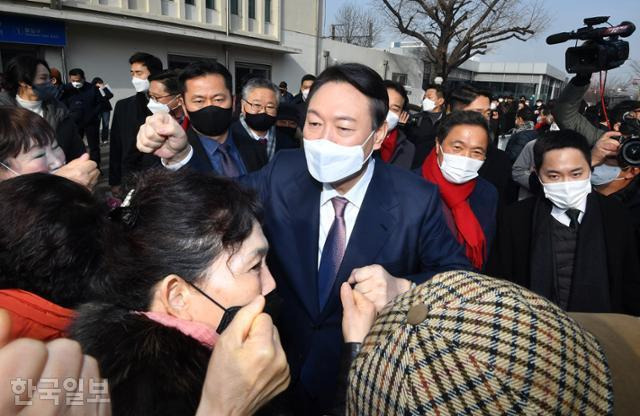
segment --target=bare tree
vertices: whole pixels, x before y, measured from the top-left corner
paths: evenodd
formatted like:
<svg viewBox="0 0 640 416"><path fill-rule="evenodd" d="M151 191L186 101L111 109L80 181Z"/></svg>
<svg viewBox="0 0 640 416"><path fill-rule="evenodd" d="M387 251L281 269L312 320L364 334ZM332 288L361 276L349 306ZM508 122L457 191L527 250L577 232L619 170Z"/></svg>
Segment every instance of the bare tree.
<svg viewBox="0 0 640 416"><path fill-rule="evenodd" d="M382 29L382 24L372 13L361 5L359 6L352 1L344 2L337 11L335 21L331 26L331 38L337 40L347 43L367 47L374 47L380 40Z"/></svg>
<svg viewBox="0 0 640 416"><path fill-rule="evenodd" d="M485 54L490 46L509 39L528 40L549 23L550 19L544 5L544 0L382 0L382 8L390 22L400 33L414 38L424 44L425 50L424 59L435 67L433 76L441 76L445 81L449 73L473 56Z"/></svg>

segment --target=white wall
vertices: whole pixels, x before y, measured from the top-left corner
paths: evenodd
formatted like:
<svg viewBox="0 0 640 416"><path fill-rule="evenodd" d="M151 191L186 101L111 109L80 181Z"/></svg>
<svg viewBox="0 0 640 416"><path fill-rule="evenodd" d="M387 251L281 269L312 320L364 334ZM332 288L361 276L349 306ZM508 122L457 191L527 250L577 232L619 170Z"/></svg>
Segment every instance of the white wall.
<svg viewBox="0 0 640 416"><path fill-rule="evenodd" d="M384 79L391 79L394 72L408 74L406 89L409 95L409 101L413 104L420 105L423 97L422 83L423 75L423 64L421 60L414 57L396 54L384 50L360 47L340 42L327 39L322 39L322 52L326 51L330 53L329 61L329 65L352 62L359 63L369 66L381 75ZM327 66L324 57L322 60L321 70ZM385 61L389 63L385 75Z"/></svg>

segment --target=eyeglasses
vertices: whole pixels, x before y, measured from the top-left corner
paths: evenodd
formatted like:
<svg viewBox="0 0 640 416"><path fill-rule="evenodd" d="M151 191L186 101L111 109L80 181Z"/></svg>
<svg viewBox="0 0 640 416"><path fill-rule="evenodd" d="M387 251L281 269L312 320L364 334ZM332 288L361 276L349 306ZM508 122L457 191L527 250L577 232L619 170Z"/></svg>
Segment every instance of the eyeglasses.
<svg viewBox="0 0 640 416"><path fill-rule="evenodd" d="M251 103L246 100L242 100L249 105L252 110L256 113L260 113L264 111L271 114L275 114L277 111L277 106L276 106L272 104L267 104L266 106L258 103Z"/></svg>
<svg viewBox="0 0 640 416"><path fill-rule="evenodd" d="M170 94L162 96L155 96L151 94L147 93L147 98L152 99L157 102L161 99L163 98L170 97L175 97L170 102L172 101L180 95L178 94Z"/></svg>

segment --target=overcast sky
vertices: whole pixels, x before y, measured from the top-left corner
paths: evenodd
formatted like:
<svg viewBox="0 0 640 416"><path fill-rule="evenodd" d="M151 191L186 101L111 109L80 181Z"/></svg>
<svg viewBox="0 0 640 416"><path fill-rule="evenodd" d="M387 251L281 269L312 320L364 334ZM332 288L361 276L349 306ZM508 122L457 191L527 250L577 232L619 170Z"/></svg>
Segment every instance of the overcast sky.
<svg viewBox="0 0 640 416"><path fill-rule="evenodd" d="M567 47L574 45L570 42L554 45L546 45L545 40L547 36L554 33L573 30L582 26L583 18L604 15L611 16L609 22L616 25L625 20L632 22L638 27L633 35L626 39L630 44L630 59L640 61L640 0L546 0L546 5L552 16L552 21L544 31L537 37L526 42L511 40L498 44L484 56L479 56L478 60L489 62L546 62L564 71L564 54ZM325 0L326 10L325 33L329 33L329 28L340 5L349 0ZM391 41L404 40L400 35L390 30L385 35L385 41L377 47L388 48ZM611 71L608 76L626 78L632 74L626 63L623 67ZM373 10L372 3L382 3L381 0L350 0L357 4Z"/></svg>

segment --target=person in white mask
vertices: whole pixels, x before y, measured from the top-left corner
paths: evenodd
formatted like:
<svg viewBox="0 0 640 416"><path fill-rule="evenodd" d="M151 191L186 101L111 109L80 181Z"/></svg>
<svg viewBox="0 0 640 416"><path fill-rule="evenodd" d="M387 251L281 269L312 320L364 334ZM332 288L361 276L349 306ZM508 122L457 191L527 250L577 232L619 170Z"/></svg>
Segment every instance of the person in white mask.
<svg viewBox="0 0 640 416"><path fill-rule="evenodd" d="M429 278L438 270L469 269L470 264L445 222L437 189L413 173L391 166L372 157L387 135L388 95L382 79L374 70L358 63L330 66L317 79L309 95L307 116L304 128L304 149L278 152L262 170L246 176L240 180L259 191L264 208L264 230L270 245L269 262L284 301L278 328L290 364L293 383L291 391L295 414L321 414L331 407L337 379L343 340L340 327L341 305L339 291L342 282L348 282L380 310L391 300L412 286ZM161 156L166 167L181 166L190 155L184 132L172 118L158 114L150 118L139 131L138 149Z"/></svg>
<svg viewBox="0 0 640 416"><path fill-rule="evenodd" d="M566 311L619 313L640 315L640 267L636 238L631 216L625 207L617 200L592 192L591 150L585 137L572 130L549 131L534 143L534 168L543 189L543 195L519 202L505 209L498 225L498 233L488 267L489 274L516 282L549 299Z"/></svg>
<svg viewBox="0 0 640 416"><path fill-rule="evenodd" d="M188 119L186 119L183 108L183 101L179 87L177 74L173 70L168 70L149 77L149 87L148 94L149 100L147 107L151 113L155 114L159 112L164 112L169 114L182 125L184 129L188 128Z"/></svg>
<svg viewBox="0 0 640 416"><path fill-rule="evenodd" d="M421 169L422 176L428 181L438 186L439 192L443 202L445 217L451 230L465 250L466 255L476 270L483 270L495 233L498 198L497 191L493 185L478 175L478 171L484 163L489 145L489 131L483 116L473 111L458 111L450 114L441 122L436 138L436 146L425 161Z"/></svg>
<svg viewBox="0 0 640 416"><path fill-rule="evenodd" d="M307 109L309 93L316 79L315 75L309 74L305 74L301 80L300 92L293 98L292 102L297 108L301 119L300 124L304 125Z"/></svg>
<svg viewBox="0 0 640 416"><path fill-rule="evenodd" d="M383 142L379 153L380 159L385 162L406 169L411 169L415 153L415 145L408 140L406 135L402 129L398 128L400 123L405 124L410 117L407 111L408 103L408 96L405 88L399 83L389 80L385 80L384 82L389 98L389 110L386 119L388 133Z"/></svg>
<svg viewBox="0 0 640 416"><path fill-rule="evenodd" d="M139 51L130 57L129 62L132 87L136 94L120 100L115 104L112 121L109 148L109 183L113 196L122 197L121 190L121 184L124 178L133 172L142 170L152 164L150 158L144 158L135 148L136 135L139 128L152 113L147 106L149 102L148 92L150 84L148 78L162 72L162 62L155 56Z"/></svg>

